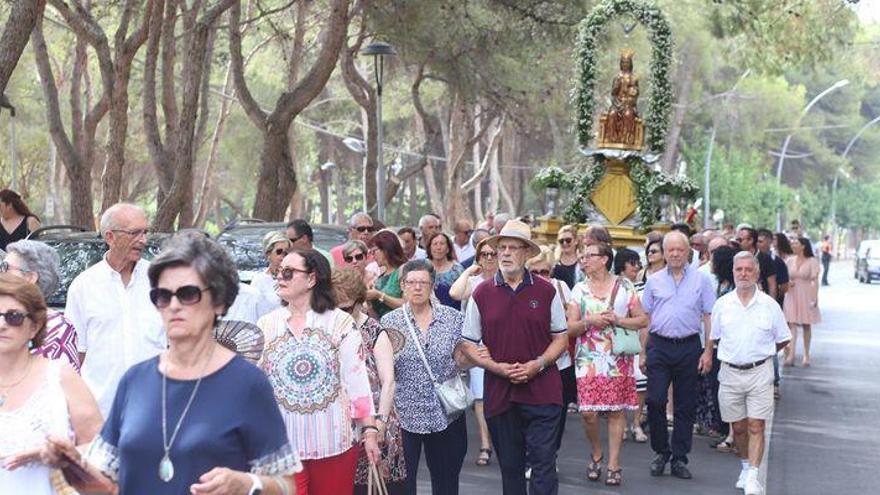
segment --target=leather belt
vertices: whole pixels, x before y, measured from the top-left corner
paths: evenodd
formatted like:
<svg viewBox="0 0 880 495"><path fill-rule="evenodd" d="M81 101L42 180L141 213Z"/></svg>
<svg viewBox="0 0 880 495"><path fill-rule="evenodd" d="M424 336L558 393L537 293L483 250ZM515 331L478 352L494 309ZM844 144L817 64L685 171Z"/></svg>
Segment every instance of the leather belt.
<svg viewBox="0 0 880 495"><path fill-rule="evenodd" d="M761 365L766 362L770 358L764 358L764 359L751 363L740 365L729 363L724 363L731 367L738 370L749 370L757 367Z"/></svg>
<svg viewBox="0 0 880 495"><path fill-rule="evenodd" d="M675 344L681 344L688 343L694 340L699 340L699 334L697 333L686 337L676 338L667 337L654 333L650 333L651 338L657 338L664 341Z"/></svg>

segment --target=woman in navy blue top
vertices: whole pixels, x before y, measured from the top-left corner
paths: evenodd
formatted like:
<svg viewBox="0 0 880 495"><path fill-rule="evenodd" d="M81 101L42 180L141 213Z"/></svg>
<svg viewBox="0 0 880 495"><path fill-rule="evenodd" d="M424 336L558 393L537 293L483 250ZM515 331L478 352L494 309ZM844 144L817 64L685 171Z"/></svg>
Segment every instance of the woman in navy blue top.
<svg viewBox="0 0 880 495"><path fill-rule="evenodd" d="M288 440L270 383L264 374L243 358L216 343L213 337L213 327L235 299L239 287L235 266L221 247L196 232L176 236L152 263L148 272L152 288L150 298L161 314L170 346L160 355L131 367L120 381L111 411L99 437L94 441L87 460L118 484L120 492L126 495L180 494L184 493L246 495L255 493L284 495L292 491L292 474L302 468Z"/></svg>

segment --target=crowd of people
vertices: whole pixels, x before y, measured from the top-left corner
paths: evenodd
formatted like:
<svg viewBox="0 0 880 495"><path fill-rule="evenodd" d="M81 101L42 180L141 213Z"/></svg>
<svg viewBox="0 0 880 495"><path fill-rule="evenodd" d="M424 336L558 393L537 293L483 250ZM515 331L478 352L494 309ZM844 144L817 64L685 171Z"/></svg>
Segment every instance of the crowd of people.
<svg viewBox="0 0 880 495"><path fill-rule="evenodd" d="M763 429L779 396L778 351L786 350L783 365L795 365L798 328L803 338L801 366L809 366L811 326L819 321L818 294L820 267L808 238L748 226L693 233L686 224L646 235L644 260L636 250L614 246L606 228L563 226L553 247L537 245L528 223L500 213L476 228L468 221L455 221L448 236L438 216L426 214L414 228L387 229L363 212L350 217L347 241L325 252L315 247L309 222L294 219L284 231L266 233L262 246L268 267L245 285L226 250L200 232L174 235L151 262L143 259L149 218L140 207L122 202L101 214L100 232L109 247L103 259L72 281L63 313L47 308L45 299L59 287L59 258L52 248L38 241L10 239L0 272L0 493L61 494L69 486L97 492L227 494L363 494L377 480L392 494L417 494L419 465L423 453L434 495L457 495L468 446L466 413L472 409L479 432L478 466L500 465L503 494L554 494L558 492L557 459L568 414L580 415L589 446L583 479L616 487L624 482L624 439L649 444L655 455L649 473L691 479L688 462L694 431L715 437L717 449L738 452L742 468L735 484L749 495L764 493L756 474L763 455ZM264 346L253 360L221 345L214 336L219 324L232 319L250 325ZM30 230L27 208L2 198L4 226L10 210ZM602 420L608 421L607 447L599 435Z"/></svg>

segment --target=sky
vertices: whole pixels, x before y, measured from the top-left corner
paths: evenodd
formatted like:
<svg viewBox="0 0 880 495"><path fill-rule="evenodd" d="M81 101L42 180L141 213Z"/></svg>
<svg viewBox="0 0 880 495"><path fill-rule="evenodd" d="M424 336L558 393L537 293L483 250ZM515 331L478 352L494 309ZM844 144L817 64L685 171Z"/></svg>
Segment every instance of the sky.
<svg viewBox="0 0 880 495"><path fill-rule="evenodd" d="M864 23L880 22L880 0L860 0L858 4L856 4L855 8L860 20Z"/></svg>

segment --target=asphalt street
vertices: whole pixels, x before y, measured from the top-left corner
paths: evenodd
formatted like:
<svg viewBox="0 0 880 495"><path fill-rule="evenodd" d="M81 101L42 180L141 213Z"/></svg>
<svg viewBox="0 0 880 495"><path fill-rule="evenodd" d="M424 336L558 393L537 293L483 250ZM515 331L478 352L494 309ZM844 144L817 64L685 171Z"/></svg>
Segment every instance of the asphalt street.
<svg viewBox="0 0 880 495"><path fill-rule="evenodd" d="M824 321L814 328L811 368L794 367L783 369L782 400L778 402L772 428L766 486L768 495L818 495L844 493L880 494L880 436L877 419L880 408L880 374L877 370L879 345L876 328L880 323L880 282L869 287L854 280L851 260L832 264L829 287L821 288L819 299ZM733 487L739 471L739 460L732 454L718 453L709 448L710 438L695 436L689 466L694 476L693 480L680 480L669 475L656 478L650 476L648 468L652 454L648 444L624 443L621 460L624 480L622 487L614 488L585 480L585 468L590 451L578 415L569 414L565 436L558 460L560 495L605 494L733 495L743 493ZM500 472L494 456L489 467L479 467L474 464L479 446L476 425L468 416L469 449L461 475L460 491L462 495L501 495ZM419 493L431 494L428 471L422 459L419 475Z"/></svg>

